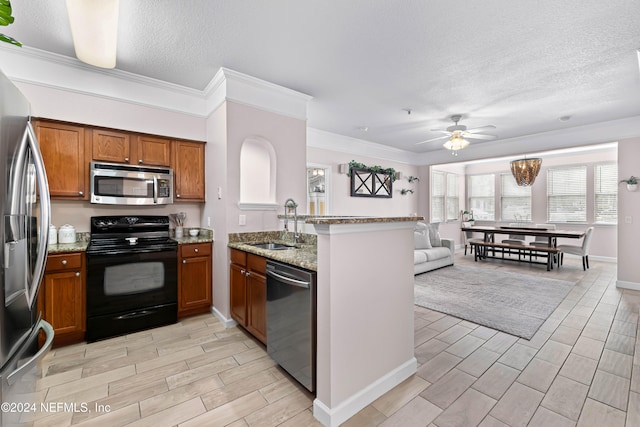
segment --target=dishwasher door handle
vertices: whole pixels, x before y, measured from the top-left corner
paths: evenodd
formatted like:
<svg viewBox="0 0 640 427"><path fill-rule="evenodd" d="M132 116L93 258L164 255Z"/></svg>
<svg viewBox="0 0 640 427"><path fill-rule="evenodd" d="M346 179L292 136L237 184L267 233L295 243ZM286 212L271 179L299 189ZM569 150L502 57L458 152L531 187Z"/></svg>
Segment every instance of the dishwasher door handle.
<svg viewBox="0 0 640 427"><path fill-rule="evenodd" d="M273 271L269 270L266 273L267 275L275 278L287 284L294 286L305 288L309 288L310 287L310 283L311 282L298 280L281 275Z"/></svg>

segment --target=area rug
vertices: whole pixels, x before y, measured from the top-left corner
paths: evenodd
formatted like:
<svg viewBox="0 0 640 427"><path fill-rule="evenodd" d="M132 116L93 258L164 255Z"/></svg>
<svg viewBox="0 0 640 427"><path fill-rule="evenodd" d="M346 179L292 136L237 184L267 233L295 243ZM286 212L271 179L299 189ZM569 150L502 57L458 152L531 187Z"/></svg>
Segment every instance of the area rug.
<svg viewBox="0 0 640 427"><path fill-rule="evenodd" d="M454 266L415 275L415 304L527 339L531 338L574 286L573 282L537 276L465 266Z"/></svg>

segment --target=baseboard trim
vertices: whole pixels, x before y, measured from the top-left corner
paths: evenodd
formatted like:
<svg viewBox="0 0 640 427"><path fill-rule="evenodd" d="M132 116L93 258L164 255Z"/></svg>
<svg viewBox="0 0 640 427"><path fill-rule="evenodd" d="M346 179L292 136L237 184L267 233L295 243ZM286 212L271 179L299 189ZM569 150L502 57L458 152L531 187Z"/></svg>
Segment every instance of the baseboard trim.
<svg viewBox="0 0 640 427"><path fill-rule="evenodd" d="M234 319L226 318L215 306L211 306L211 313L222 323L225 328L229 328L233 327L237 325L237 323Z"/></svg>
<svg viewBox="0 0 640 427"><path fill-rule="evenodd" d="M395 369L372 383L347 399L334 408L330 408L316 398L313 403L313 415L317 419L325 426L330 427L337 427L372 402L417 372L417 359L414 357L409 360Z"/></svg>
<svg viewBox="0 0 640 427"><path fill-rule="evenodd" d="M640 291L640 283L632 282L617 280L616 283L616 287L618 288L634 290Z"/></svg>

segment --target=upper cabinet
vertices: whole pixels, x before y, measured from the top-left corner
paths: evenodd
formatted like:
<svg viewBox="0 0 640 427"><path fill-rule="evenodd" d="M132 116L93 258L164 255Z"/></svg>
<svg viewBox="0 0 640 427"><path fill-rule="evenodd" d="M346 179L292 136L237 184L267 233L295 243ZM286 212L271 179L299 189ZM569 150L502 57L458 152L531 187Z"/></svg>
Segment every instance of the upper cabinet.
<svg viewBox="0 0 640 427"><path fill-rule="evenodd" d="M173 142L173 160L175 191L174 201L205 202L205 172L204 168L205 150L205 143L175 140Z"/></svg>
<svg viewBox="0 0 640 427"><path fill-rule="evenodd" d="M131 154L132 154L130 133L110 130L92 129L92 160L113 163L119 163L130 164Z"/></svg>
<svg viewBox="0 0 640 427"><path fill-rule="evenodd" d="M80 124L69 123L46 119L34 119L34 126L44 160L52 199L77 200L89 200L90 185L89 166L91 161L158 167L172 167L174 171L174 202L205 202L205 142L176 140L160 136L139 134L115 129L103 129Z"/></svg>
<svg viewBox="0 0 640 427"><path fill-rule="evenodd" d="M171 153L172 141L168 139L144 135L137 135L134 140L135 142L135 154L136 152L135 163L140 165L153 166L158 166L171 167Z"/></svg>
<svg viewBox="0 0 640 427"><path fill-rule="evenodd" d="M50 122L39 120L34 121L36 134L45 164L51 197L55 199L76 200L88 200L89 194L89 188L88 167L90 159L91 135L83 126L70 125L57 122Z"/></svg>

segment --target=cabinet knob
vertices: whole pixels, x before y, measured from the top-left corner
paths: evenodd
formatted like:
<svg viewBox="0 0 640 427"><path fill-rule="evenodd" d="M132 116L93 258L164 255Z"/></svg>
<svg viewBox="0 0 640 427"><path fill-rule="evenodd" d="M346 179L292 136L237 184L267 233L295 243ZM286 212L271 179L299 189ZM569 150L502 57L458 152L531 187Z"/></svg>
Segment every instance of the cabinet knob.
<svg viewBox="0 0 640 427"><path fill-rule="evenodd" d="M250 276L251 273L248 271L246 271L246 275L247 277Z"/></svg>
<svg viewBox="0 0 640 427"><path fill-rule="evenodd" d="M196 247L194 250L195 253L198 253L199 251L198 247L197 249Z"/></svg>
<svg viewBox="0 0 640 427"><path fill-rule="evenodd" d="M241 274L245 275L244 274L247 272L243 269L241 269Z"/></svg>
<svg viewBox="0 0 640 427"><path fill-rule="evenodd" d="M183 259L182 262L184 264L188 263L187 262L187 261Z"/></svg>
<svg viewBox="0 0 640 427"><path fill-rule="evenodd" d="M65 265L69 262L65 259L63 259L61 262L62 265Z"/></svg>
<svg viewBox="0 0 640 427"><path fill-rule="evenodd" d="M181 197L180 194L177 194L176 197L179 198Z"/></svg>
<svg viewBox="0 0 640 427"><path fill-rule="evenodd" d="M139 159L138 163L141 164L143 163L143 160L141 159Z"/></svg>
<svg viewBox="0 0 640 427"><path fill-rule="evenodd" d="M75 275L77 277L81 276L80 275L80 272L76 272Z"/></svg>
<svg viewBox="0 0 640 427"><path fill-rule="evenodd" d="M78 194L79 196L83 196L84 194L84 192L83 191L79 191Z"/></svg>
<svg viewBox="0 0 640 427"><path fill-rule="evenodd" d="M125 162L129 162L129 158L127 157L125 157L124 160Z"/></svg>

